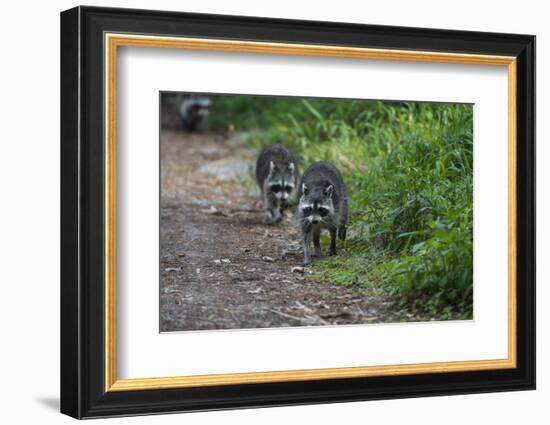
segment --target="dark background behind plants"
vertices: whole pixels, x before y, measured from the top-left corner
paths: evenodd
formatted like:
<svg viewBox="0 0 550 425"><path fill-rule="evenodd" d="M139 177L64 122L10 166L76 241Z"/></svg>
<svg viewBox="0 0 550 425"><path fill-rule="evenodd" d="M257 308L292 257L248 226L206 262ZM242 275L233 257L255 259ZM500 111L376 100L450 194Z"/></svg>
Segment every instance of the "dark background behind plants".
<svg viewBox="0 0 550 425"><path fill-rule="evenodd" d="M473 201L473 154L472 149L473 109L471 105L351 100L309 99L250 96L213 96L209 120L209 129L242 133L240 140L256 149L273 142L285 143L298 157L303 169L316 160L332 161L342 171L347 185L351 208L351 226L343 254L314 264L315 278L353 286L367 293L383 292L396 298L404 311L413 311L430 319L471 318L473 293L472 277Z"/></svg>

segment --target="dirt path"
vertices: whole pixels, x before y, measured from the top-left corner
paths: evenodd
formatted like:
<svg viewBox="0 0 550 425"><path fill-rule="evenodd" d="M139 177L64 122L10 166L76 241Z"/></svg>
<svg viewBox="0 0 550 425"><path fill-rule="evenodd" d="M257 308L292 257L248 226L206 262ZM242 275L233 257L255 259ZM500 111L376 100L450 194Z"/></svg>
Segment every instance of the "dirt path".
<svg viewBox="0 0 550 425"><path fill-rule="evenodd" d="M215 134L189 134L165 131L161 138L161 257L160 266L161 286L160 291L161 331L249 328L370 323L388 320L390 302L381 298L367 297L340 286L314 282L301 272L293 271L293 267L301 266L302 254L298 229L289 216L280 226L269 226L263 223L266 214L258 200L258 191L251 177L255 158L239 144Z"/></svg>

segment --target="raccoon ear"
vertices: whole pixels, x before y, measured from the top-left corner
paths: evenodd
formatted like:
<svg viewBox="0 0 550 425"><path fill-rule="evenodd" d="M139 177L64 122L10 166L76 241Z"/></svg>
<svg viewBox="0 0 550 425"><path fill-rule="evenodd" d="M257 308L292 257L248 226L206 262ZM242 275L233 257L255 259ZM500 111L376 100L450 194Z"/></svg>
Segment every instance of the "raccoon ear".
<svg viewBox="0 0 550 425"><path fill-rule="evenodd" d="M289 171L292 173L294 173L295 169L295 167L294 163L290 163L288 167Z"/></svg>
<svg viewBox="0 0 550 425"><path fill-rule="evenodd" d="M333 191L333 185L329 185L326 189L325 187L324 193L326 197L332 197Z"/></svg>
<svg viewBox="0 0 550 425"><path fill-rule="evenodd" d="M308 191L309 190L305 184L306 183L302 183L302 193L305 195L307 195Z"/></svg>

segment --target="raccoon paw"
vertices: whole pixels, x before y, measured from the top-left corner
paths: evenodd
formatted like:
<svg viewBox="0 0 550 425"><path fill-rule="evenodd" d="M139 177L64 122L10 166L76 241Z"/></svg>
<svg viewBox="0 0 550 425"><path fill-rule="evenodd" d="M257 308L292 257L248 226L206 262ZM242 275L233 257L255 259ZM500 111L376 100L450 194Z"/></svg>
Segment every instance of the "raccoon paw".
<svg viewBox="0 0 550 425"><path fill-rule="evenodd" d="M282 221L283 217L276 214L271 213L270 215L263 220L265 224L270 225L272 225L280 223Z"/></svg>
<svg viewBox="0 0 550 425"><path fill-rule="evenodd" d="M341 226L338 230L338 234L339 238L343 241L346 239L347 228L345 226Z"/></svg>
<svg viewBox="0 0 550 425"><path fill-rule="evenodd" d="M272 217L268 219L268 224L273 225L275 225L281 223L283 220L283 216L279 215L281 216Z"/></svg>

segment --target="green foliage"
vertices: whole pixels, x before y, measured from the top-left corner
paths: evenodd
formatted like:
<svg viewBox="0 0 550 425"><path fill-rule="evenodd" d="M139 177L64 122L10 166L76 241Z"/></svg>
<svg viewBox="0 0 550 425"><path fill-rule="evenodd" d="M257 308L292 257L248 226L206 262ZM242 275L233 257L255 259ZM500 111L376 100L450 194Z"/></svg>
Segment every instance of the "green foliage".
<svg viewBox="0 0 550 425"><path fill-rule="evenodd" d="M262 129L249 138L248 143L258 148L268 143L279 142L286 144L299 158L304 168L316 160L331 161L340 168L345 178L350 200L351 223L345 248L346 254L314 263L315 278L353 286L369 291L383 290L396 297L405 309L423 312L435 318L472 317L473 161L473 110L471 105L395 102L362 101L235 96L225 96L214 99L212 114L213 123L219 128L230 125L241 131Z"/></svg>
<svg viewBox="0 0 550 425"><path fill-rule="evenodd" d="M386 271L378 266L385 263L389 257L385 251L371 248L366 249L353 251L347 250L341 250L340 255L330 257L319 263L322 267L322 273L317 272L311 278L317 281L335 283L342 286L355 288L368 295L379 295L387 292L385 281L387 275Z"/></svg>

